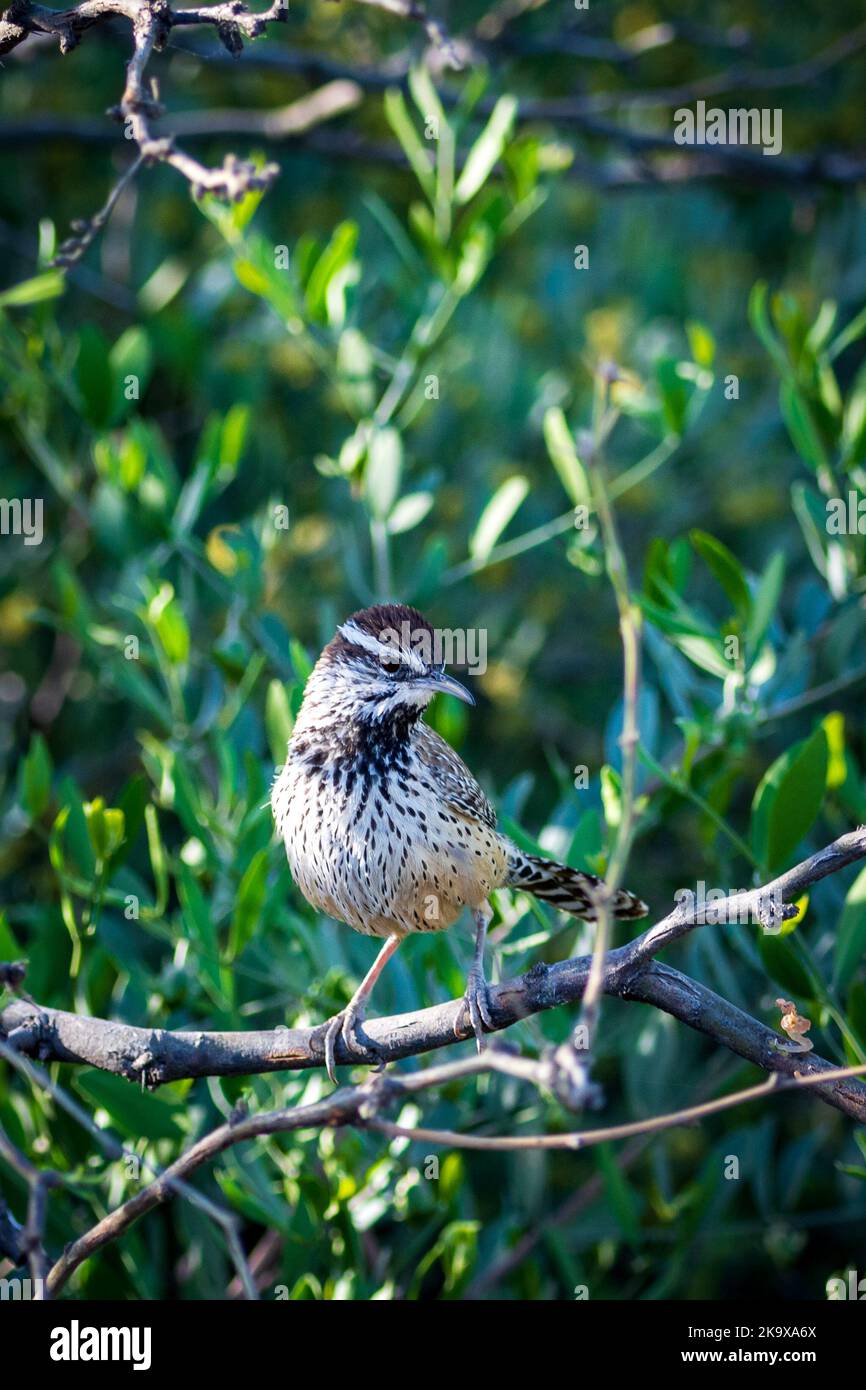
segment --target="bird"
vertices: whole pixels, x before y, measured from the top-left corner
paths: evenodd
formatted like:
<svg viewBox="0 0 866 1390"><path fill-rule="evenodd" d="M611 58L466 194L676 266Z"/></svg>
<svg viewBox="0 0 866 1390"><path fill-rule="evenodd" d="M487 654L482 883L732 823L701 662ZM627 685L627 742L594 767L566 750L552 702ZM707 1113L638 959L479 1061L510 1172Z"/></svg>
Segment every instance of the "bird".
<svg viewBox="0 0 866 1390"><path fill-rule="evenodd" d="M455 1030L457 1037L474 1035L479 1052L493 1024L483 962L486 932L493 915L489 894L502 887L523 891L588 922L596 919L601 880L593 875L525 851L498 829L495 809L455 749L423 720L426 708L438 693L475 705L471 692L446 671L436 630L418 610L400 603L381 603L356 612L340 624L310 673L288 744L286 760L272 784L271 807L295 884L312 907L383 943L377 957L346 1006L324 1025L324 1059L328 1075L336 1085L335 1048L340 1037L351 1057L382 1060L363 1027L372 989L385 965L408 935L448 929L467 908L475 925L475 949ZM649 910L639 897L621 888L612 895L611 910L617 918L639 918Z"/></svg>

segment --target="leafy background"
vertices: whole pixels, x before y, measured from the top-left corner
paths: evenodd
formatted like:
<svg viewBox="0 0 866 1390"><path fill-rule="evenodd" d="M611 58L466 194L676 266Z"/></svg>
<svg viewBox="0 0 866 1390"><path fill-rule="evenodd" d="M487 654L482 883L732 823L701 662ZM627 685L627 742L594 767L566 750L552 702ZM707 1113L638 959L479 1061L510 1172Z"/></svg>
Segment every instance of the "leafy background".
<svg viewBox="0 0 866 1390"><path fill-rule="evenodd" d="M472 714L443 703L430 717L480 777L512 833L578 865L602 870L619 814L620 643L596 528L574 529L572 509L586 495L579 432L590 420L594 364L617 361L620 418L605 464L645 622L640 828L627 879L661 916L680 887L745 888L866 818L863 727L864 537L827 532L825 498L866 495L866 371L863 352L866 225L860 193L726 183L614 193L575 176L561 131L515 122L514 91L557 97L574 81L574 61L521 55L447 83L460 101L446 112L422 67L402 94L377 95L349 123L401 146L410 167L378 167L293 146L279 153L283 176L262 202L196 204L169 170L146 171L84 263L65 279L47 264L70 219L100 205L116 167L114 150L66 142L5 150L0 203L7 289L0 298L3 496L45 499L44 544L0 543L0 959L28 958L27 989L43 1003L158 1027L259 1028L320 1021L343 1004L370 960L370 943L311 912L292 885L266 802L311 662L339 619L384 593L421 606L436 625L484 630L490 658ZM585 1155L440 1153L438 1176L419 1147L354 1133L278 1137L225 1154L198 1184L243 1216L245 1246L261 1254L263 1293L316 1298L569 1298L580 1284L595 1298L822 1297L827 1278L862 1260L866 1145L849 1122L811 1098L787 1099L618 1150ZM826 879L779 938L749 926L695 931L670 960L774 1026L780 992L811 1018L815 1047L836 1061L866 1061L866 875ZM608 1003L599 1062L610 1124L687 1104L751 1082L754 1070L657 1012ZM321 1074L171 1084L152 1095L97 1071L67 1069L57 1079L142 1157L164 1164L244 1100L254 1108L311 1101L329 1090ZM206 1298L235 1292L222 1234L197 1208L175 1201L80 1269L70 1289L77 1297ZM1 1068L0 1122L16 1144L69 1179L52 1198L47 1239L55 1250L136 1189L138 1178L96 1153L88 1133ZM116 99L122 49L96 33L66 60L45 49L3 74L2 113L99 111ZM460 1085L425 1104L425 1123L484 1133L572 1127L569 1116L500 1079ZM376 991L383 1014L460 994L470 949L468 926L408 943ZM590 948L585 927L501 891L490 956L501 977ZM269 46L309 44L361 64L403 48L408 36L386 17L323 4L300 8ZM165 84L198 106L275 103L303 90L303 81L168 51ZM786 151L844 144L857 136L856 63L824 89L785 97ZM736 7L775 63L803 58L860 17L854 5L812 13ZM676 44L647 59L646 85L694 77L695 48ZM524 1022L513 1035L529 1051L567 1034L564 1010ZM671 16L663 7L611 5L617 37ZM601 62L580 77L588 91L616 91L629 77ZM432 110L440 122L434 170L423 128ZM0 1165L13 1209L25 1199L19 1178ZM707 7L680 5L674 17L711 22ZM551 19L542 14L519 30L527 44ZM451 11L454 30L479 17L470 7ZM726 1156L740 1158L739 1181L724 1178Z"/></svg>

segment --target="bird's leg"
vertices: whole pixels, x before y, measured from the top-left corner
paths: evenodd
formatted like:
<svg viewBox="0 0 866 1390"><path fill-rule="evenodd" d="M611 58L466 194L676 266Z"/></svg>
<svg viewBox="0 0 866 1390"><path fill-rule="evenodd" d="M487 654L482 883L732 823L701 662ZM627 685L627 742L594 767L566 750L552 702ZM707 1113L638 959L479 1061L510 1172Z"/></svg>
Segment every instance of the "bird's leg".
<svg viewBox="0 0 866 1390"><path fill-rule="evenodd" d="M492 1032L494 1026L490 1014L488 988L484 973L483 958L486 933L493 914L486 901L473 911L473 917L476 927L476 938L473 962L468 975L464 999L468 1008L469 1016L479 1054L484 1048L484 1027ZM455 1031L459 1035L463 1017L462 1013L455 1024Z"/></svg>
<svg viewBox="0 0 866 1390"><path fill-rule="evenodd" d="M362 1027L370 994L377 979L388 960L397 951L401 937L393 935L386 939L376 959L347 1005L329 1021L324 1038L326 1071L329 1077L336 1086L335 1063L335 1046L337 1037L341 1036L348 1050L355 1053L363 1060L370 1061L370 1053L381 1066L383 1061L376 1048L363 1032Z"/></svg>

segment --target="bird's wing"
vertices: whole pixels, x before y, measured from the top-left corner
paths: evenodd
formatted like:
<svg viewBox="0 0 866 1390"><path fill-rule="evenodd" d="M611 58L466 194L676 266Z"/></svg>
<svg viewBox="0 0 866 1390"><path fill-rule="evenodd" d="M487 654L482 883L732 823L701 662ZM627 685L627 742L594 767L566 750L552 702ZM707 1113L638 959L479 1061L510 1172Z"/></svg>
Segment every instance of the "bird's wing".
<svg viewBox="0 0 866 1390"><path fill-rule="evenodd" d="M492 828L496 828L496 813L480 787L466 766L451 746L426 724L421 723L415 727L419 753L440 797L456 812L470 819L478 821Z"/></svg>

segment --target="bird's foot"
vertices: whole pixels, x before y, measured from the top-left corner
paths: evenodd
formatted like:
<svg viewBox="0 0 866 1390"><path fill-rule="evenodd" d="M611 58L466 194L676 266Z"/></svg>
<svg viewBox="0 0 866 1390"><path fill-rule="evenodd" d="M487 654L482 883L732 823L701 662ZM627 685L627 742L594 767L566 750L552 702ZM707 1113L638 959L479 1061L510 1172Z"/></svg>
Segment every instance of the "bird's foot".
<svg viewBox="0 0 866 1390"><path fill-rule="evenodd" d="M337 1039L341 1038L347 1049L358 1057L359 1061L375 1064L380 1071L386 1063L380 1051L363 1029L364 1013L361 1007L350 1002L345 1008L328 1021L324 1038L325 1063L328 1076L333 1084L337 1084L335 1069L335 1050Z"/></svg>
<svg viewBox="0 0 866 1390"><path fill-rule="evenodd" d="M464 999L478 1052L482 1052L485 1047L484 1031L495 1031L490 1011L490 1000L487 982L482 972L473 969L468 976ZM461 1011L455 1023L455 1033L460 1037L464 1028L464 1015Z"/></svg>

